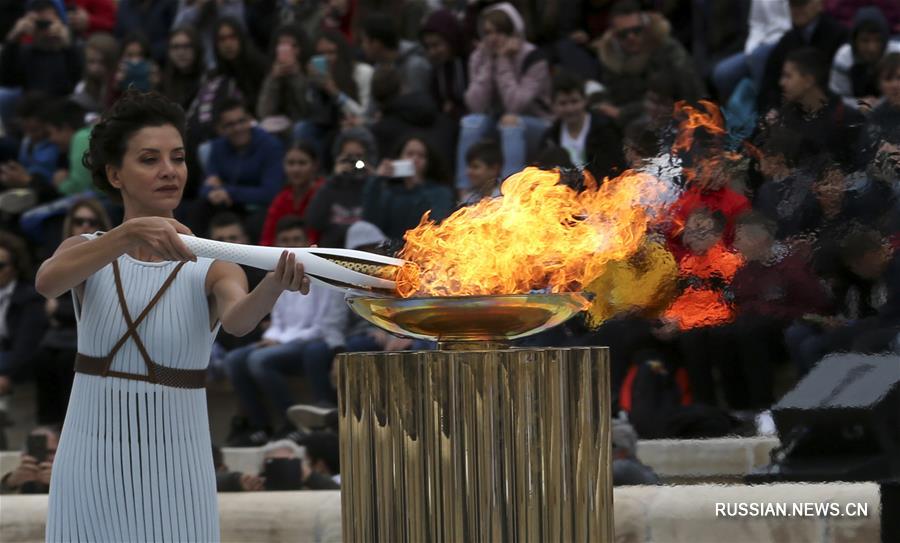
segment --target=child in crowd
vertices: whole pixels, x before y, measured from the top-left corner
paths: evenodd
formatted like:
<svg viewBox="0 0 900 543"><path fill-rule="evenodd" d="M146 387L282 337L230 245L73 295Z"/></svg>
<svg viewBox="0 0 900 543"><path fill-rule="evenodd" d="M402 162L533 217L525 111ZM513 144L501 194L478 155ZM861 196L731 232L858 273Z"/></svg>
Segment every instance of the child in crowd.
<svg viewBox="0 0 900 543"><path fill-rule="evenodd" d="M471 146L466 154L466 175L471 189L461 202L463 207L475 204L482 199L500 196L501 172L503 157L500 145L495 140L483 140Z"/></svg>

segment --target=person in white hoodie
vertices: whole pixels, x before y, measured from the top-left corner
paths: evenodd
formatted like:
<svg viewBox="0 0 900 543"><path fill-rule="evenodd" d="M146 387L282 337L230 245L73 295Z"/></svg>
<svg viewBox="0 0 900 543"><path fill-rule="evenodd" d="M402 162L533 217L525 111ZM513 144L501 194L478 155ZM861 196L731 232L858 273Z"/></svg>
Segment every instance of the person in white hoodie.
<svg viewBox="0 0 900 543"><path fill-rule="evenodd" d="M348 316L348 310L341 291L313 283L307 296L296 293L283 293L276 302L271 313L271 323L259 342L231 351L225 358L226 373L238 395L240 405L250 422L249 444L263 444L269 439L270 417L265 405L266 398L275 406L281 426L274 436L283 438L293 430L286 417L286 409L295 403L285 376L302 374L306 376L315 403L336 404L336 393L330 381L331 364L335 354L344 344L344 333ZM296 216L285 216L276 226L276 244L280 247L301 247L309 245L303 221Z"/></svg>

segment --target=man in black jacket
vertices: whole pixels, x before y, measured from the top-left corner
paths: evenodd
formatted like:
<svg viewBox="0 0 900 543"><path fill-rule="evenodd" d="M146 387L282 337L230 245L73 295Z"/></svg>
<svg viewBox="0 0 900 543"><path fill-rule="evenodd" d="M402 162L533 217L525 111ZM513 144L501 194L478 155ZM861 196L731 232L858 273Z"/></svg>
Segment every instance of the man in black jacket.
<svg viewBox="0 0 900 543"><path fill-rule="evenodd" d="M758 98L758 109L762 115L771 109L776 108L782 103L779 82L786 57L793 51L805 47L812 47L820 51L822 55L830 61L839 47L847 40L848 31L826 13L823 13L823 0L789 0L792 24L793 28L782 36L768 58Z"/></svg>
<svg viewBox="0 0 900 543"><path fill-rule="evenodd" d="M557 120L543 135L541 148L559 147L567 151L572 162L577 167L586 169L601 183L604 177L614 177L623 170L625 161L622 155L622 141L618 130L607 117L588 112L583 81L572 73L561 72L554 78L552 94L554 114Z"/></svg>
<svg viewBox="0 0 900 543"><path fill-rule="evenodd" d="M0 232L0 396L9 392L14 378L21 377L26 369L46 328L46 318L44 310L44 301L27 279L28 259L24 243L18 238L8 233Z"/></svg>

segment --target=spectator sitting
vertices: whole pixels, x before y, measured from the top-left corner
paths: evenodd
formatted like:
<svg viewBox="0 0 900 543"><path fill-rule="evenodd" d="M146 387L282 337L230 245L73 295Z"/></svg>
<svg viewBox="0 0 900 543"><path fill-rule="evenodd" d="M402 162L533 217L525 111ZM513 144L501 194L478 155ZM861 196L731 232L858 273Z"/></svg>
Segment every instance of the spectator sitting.
<svg viewBox="0 0 900 543"><path fill-rule="evenodd" d="M394 17L388 14L372 13L361 22L361 47L365 56L376 67L386 65L395 67L400 75L402 87L410 91L418 91L429 92L429 86L431 79L431 66L418 45L412 42L401 40L399 34Z"/></svg>
<svg viewBox="0 0 900 543"><path fill-rule="evenodd" d="M267 440L270 419L262 399L267 398L274 404L281 426L275 435L283 437L291 433L293 428L286 419L286 410L295 403L285 377L289 375L306 374L314 402L334 404L336 400L336 392L330 382L331 364L337 348L344 346L344 332L348 311L341 292L318 284L312 284L308 295L285 293L276 302L271 314L271 323L259 342L229 352L225 358L226 373L238 395L241 406L250 420L252 429L246 437L247 444L261 444ZM283 217L277 228L276 242L279 247L304 247L308 245L303 221L295 217Z"/></svg>
<svg viewBox="0 0 900 543"><path fill-rule="evenodd" d="M827 353L843 351L874 353L900 350L896 342L897 336L900 331L900 250L882 237L879 233L871 230L856 230L849 233L840 243L840 259L855 277L863 281L867 288L858 293L860 309L858 319L848 319L846 315L835 317L812 315L807 316L807 321L818 325L819 329L811 331L795 328L789 332L804 332L788 338L796 342L793 355L800 357L796 361L802 368L810 368Z"/></svg>
<svg viewBox="0 0 900 543"><path fill-rule="evenodd" d="M145 92L156 88L160 80L159 66L152 60L149 43L142 34L136 33L125 37L121 42L121 53L117 70L113 79L114 85L113 102L131 87Z"/></svg>
<svg viewBox="0 0 900 543"><path fill-rule="evenodd" d="M735 322L729 326L735 343L735 359L732 366L722 370L735 375L729 382L743 384L730 390L729 404L732 408L760 410L768 408L773 400L774 364L784 358L783 332L791 322L807 313L819 313L827 308L827 295L816 277L810 271L804 254L790 253L775 245L775 222L760 214L748 211L737 219L734 246L745 262L744 266L736 272L731 282L736 312Z"/></svg>
<svg viewBox="0 0 900 543"><path fill-rule="evenodd" d="M855 15L849 43L842 45L834 56L831 66L829 89L842 98L847 106L856 109L869 110L875 106L880 95L877 74L877 65L884 55L900 51L900 41L890 39L890 30L882 12L876 6L860 8Z"/></svg>
<svg viewBox="0 0 900 543"><path fill-rule="evenodd" d="M662 319L663 325L653 332L659 339L677 339L683 363L686 367L695 401L709 405L717 404L711 368L731 363L732 350L728 342L728 334L721 326L733 318L733 309L725 297L725 290L742 263L741 258L728 250L723 240L726 219L722 212L698 207L687 216L681 238L686 251L678 260L680 293L664 313ZM724 388L731 391L741 383L734 383L734 375L728 375L732 379ZM696 307L703 307L704 311L696 311Z"/></svg>
<svg viewBox="0 0 900 543"><path fill-rule="evenodd" d="M16 116L23 133L23 137L19 145L17 160L9 161L0 165L0 189L28 189L27 192L16 191L0 195L0 210L13 215L21 213L39 201L47 201L57 196L52 181L58 163L60 150L48 137L47 125L41 119L40 111L47 106L49 98L42 93L32 93L24 96L16 108Z"/></svg>
<svg viewBox="0 0 900 543"><path fill-rule="evenodd" d="M749 31L743 50L718 62L713 71L712 79L716 87L718 97L721 102L727 102L732 92L742 79L749 77L758 89L762 79L768 57L777 42L791 27L788 0L750 0Z"/></svg>
<svg viewBox="0 0 900 543"><path fill-rule="evenodd" d="M37 401L37 420L39 424L63 426L74 377L74 364L77 351L77 335L74 303L70 291L58 297L46 300L44 307L49 326L37 346L37 352L33 358ZM73 205L66 215L61 234L63 239L73 236L109 230L111 226L109 218L100 202L94 199L84 199Z"/></svg>
<svg viewBox="0 0 900 543"><path fill-rule="evenodd" d="M256 110L258 117L265 122L270 117L281 117L294 123L308 116L309 106L306 99L307 89L306 61L310 55L307 37L299 25L285 25L276 30L271 49L271 70L262 83ZM286 122L285 130L289 126Z"/></svg>
<svg viewBox="0 0 900 543"><path fill-rule="evenodd" d="M887 142L900 145L900 53L892 53L884 56L878 65L878 77L880 89L883 96L868 118L867 137L868 138L866 151L874 154L883 143Z"/></svg>
<svg viewBox="0 0 900 543"><path fill-rule="evenodd" d="M158 63L164 61L170 31L173 26L177 9L177 0L119 0L115 29L115 35L119 40L134 32L141 32L149 39L151 55Z"/></svg>
<svg viewBox="0 0 900 543"><path fill-rule="evenodd" d="M244 0L217 0L213 2L196 2L192 0L179 0L179 4L172 28L187 27L194 29L202 40L202 45L207 54L199 59L203 66L211 70L216 67L215 44L216 39L215 26L220 19L229 18L239 22L243 25L246 20Z"/></svg>
<svg viewBox="0 0 900 543"><path fill-rule="evenodd" d="M44 300L35 290L29 278L30 266L27 249L21 239L7 232L0 231L0 396L8 394L12 387L13 380L21 377L30 372L35 350L46 328L46 318L44 308Z"/></svg>
<svg viewBox="0 0 900 543"><path fill-rule="evenodd" d="M654 74L665 73L680 81L684 99L695 100L706 94L703 85L694 68L692 59L676 39L670 35L670 24L662 15L642 12L639 3L633 0L621 0L615 4L610 13L610 27L596 46L602 69L602 81L609 98L600 103L597 109L623 127L640 115L649 77Z"/></svg>
<svg viewBox="0 0 900 543"><path fill-rule="evenodd" d="M100 32L111 32L115 28L117 9L117 4L115 0L63 0L68 12L68 23L73 32L79 36L90 36Z"/></svg>
<svg viewBox="0 0 900 543"><path fill-rule="evenodd" d="M781 105L781 91L779 83L787 56L795 50L808 47L818 50L823 57L829 60L833 58L838 48L846 41L848 33L846 29L826 13L823 13L823 0L789 0L792 28L781 37L767 60L757 100L758 111L762 114ZM821 88L825 89L827 84L827 66L826 68L826 81Z"/></svg>
<svg viewBox="0 0 900 543"><path fill-rule="evenodd" d="M462 26L454 14L448 9L439 9L432 12L423 23L420 38L432 67L431 95L441 112L458 121L466 111L465 92L468 84L467 69L465 60L466 50Z"/></svg>
<svg viewBox="0 0 900 543"><path fill-rule="evenodd" d="M607 117L588 112L583 82L573 74L566 72L560 72L553 79L553 107L557 120L544 134L541 148L556 146L566 149L574 167L587 169L599 183L606 177L614 177L620 173L624 164L624 158L621 154L622 145L618 130L613 126Z"/></svg>
<svg viewBox="0 0 900 543"><path fill-rule="evenodd" d="M274 136L251 124L251 119L240 101L231 99L223 102L215 117L220 136L212 142L205 172L207 176L199 195L200 199L195 203L191 219L193 231L202 232L206 231L206 222L213 211L229 210L244 215L260 210L264 211L281 188L285 177L282 162L284 151L282 143Z"/></svg>
<svg viewBox="0 0 900 543"><path fill-rule="evenodd" d="M840 98L827 90L828 65L826 59L814 48L805 48L793 51L786 57L780 82L783 92L784 104L774 123L791 132L798 141L798 147L801 151L797 159L803 161L824 152L828 153L844 166L854 166L862 160L856 148L862 141L863 117L856 111L846 106Z"/></svg>
<svg viewBox="0 0 900 543"><path fill-rule="evenodd" d="M613 486L640 485L656 485L660 483L659 478L651 468L643 464L636 456L638 437L633 427L624 420L615 418L612 422L611 438L613 459L612 464Z"/></svg>
<svg viewBox="0 0 900 543"><path fill-rule="evenodd" d="M465 206L472 205L485 198L492 198L501 196L500 188L501 184L500 174L503 163L502 151L499 144L493 140L482 140L471 146L466 154L466 175L468 183L471 189L467 196L463 199L460 205Z"/></svg>
<svg viewBox="0 0 900 543"><path fill-rule="evenodd" d="M734 224L738 215L750 208L751 204L747 197L728 186L729 178L727 159L719 160L711 159L702 162L696 169L685 190L674 203L669 211L674 224L669 233L669 247L677 259L685 254L685 247L678 237L681 233L678 229L687 224L688 217L698 209L705 209L711 212L720 212L725 222L722 234L722 240L725 247L730 247L734 237Z"/></svg>
<svg viewBox="0 0 900 543"><path fill-rule="evenodd" d="M285 153L284 162L285 185L272 202L268 209L260 241L261 245L270 246L274 244L276 225L282 217L292 215L303 217L313 198L325 181L319 174L319 162L314 144L306 141L299 141L292 144ZM314 244L318 242L318 232L311 228L307 228L307 232L310 242Z"/></svg>
<svg viewBox="0 0 900 543"><path fill-rule="evenodd" d="M73 43L70 32L61 19L59 11L52 0L30 0L26 5L27 12L7 35L0 54L0 85L7 87L20 87L24 92L39 91L56 96L64 96L70 94L81 76L81 59L80 52ZM22 40L30 36L30 44ZM8 111L9 105L3 105L3 110Z"/></svg>
<svg viewBox="0 0 900 543"><path fill-rule="evenodd" d="M465 157L469 146L498 130L505 160L501 175L507 177L525 167L529 152L537 148L542 134L549 125L551 90L549 64L540 49L524 39L525 29L521 16L511 4L502 2L485 8L480 17L481 42L469 58L469 71L470 79L465 98L470 114L461 118L459 141L457 149L457 189L468 190L465 175Z"/></svg>
<svg viewBox="0 0 900 543"><path fill-rule="evenodd" d="M55 170L52 181L58 192L63 195L73 195L88 192L92 190L91 174L82 163L82 158L88 147L91 127L84 124L85 112L81 107L70 99L60 99L50 104L41 112L40 117L46 127L49 141L57 147L61 153L68 153L67 168Z"/></svg>
<svg viewBox="0 0 900 543"><path fill-rule="evenodd" d="M160 90L166 97L182 106L183 109L188 109L198 93L204 73L204 48L196 31L190 27L180 27L172 31L168 41L167 57L160 84Z"/></svg>
<svg viewBox="0 0 900 543"><path fill-rule="evenodd" d="M383 160L377 171L378 177L367 180L363 194L363 219L376 225L390 238L400 241L406 231L417 226L426 212L431 221L439 222L448 217L454 209L455 199L453 191L447 186L438 155L422 137L409 136L401 143L396 161ZM411 168L406 172L394 171L400 162L407 162Z"/></svg>
<svg viewBox="0 0 900 543"><path fill-rule="evenodd" d="M87 39L84 48L84 67L81 79L75 87L72 98L76 102L86 111L99 112L105 109L107 104L111 103L112 86L111 82L117 66L119 54L119 42L111 35L103 32L94 34Z"/></svg>
<svg viewBox="0 0 900 543"><path fill-rule="evenodd" d="M375 121L371 124L370 129L382 149L396 149L406 135L413 132L427 134L436 147L442 149L452 149L455 136L456 123L438 123L441 119L435 102L429 94L421 91L410 92L402 88L399 75L395 67L383 66L376 69L372 79L372 100L375 107Z"/></svg>
<svg viewBox="0 0 900 543"><path fill-rule="evenodd" d="M215 44L216 68L212 74L214 79L218 77L231 81L240 92L245 108L249 111L255 111L258 104L260 88L266 76L267 63L265 57L258 51L250 40L240 20L229 17L217 20L215 27L216 40Z"/></svg>
<svg viewBox="0 0 900 543"><path fill-rule="evenodd" d="M311 64L305 68L311 84L306 98L310 103L308 117L295 125L293 138L297 141L305 139L317 145L317 150L323 163L328 163L329 151L328 143L332 140L336 131L344 124L353 125L369 120L372 113L370 103L373 68L366 63L355 61L352 49L344 35L337 30L321 30L315 42L315 52L326 60L325 66Z"/></svg>
<svg viewBox="0 0 900 543"><path fill-rule="evenodd" d="M47 494L49 490L53 464L59 440L59 430L47 427L37 427L29 433L28 442L37 441L43 441L43 446L38 451L28 450L23 451L19 465L13 471L6 474L0 480L0 494ZM36 458L32 455L43 453L44 458Z"/></svg>
<svg viewBox="0 0 900 543"><path fill-rule="evenodd" d="M307 434L298 443L305 448L307 465L310 473L306 477L305 487L312 489L327 489L334 488L329 482L339 486L341 482L340 467L340 458L339 439L337 433L325 431L320 431Z"/></svg>
<svg viewBox="0 0 900 543"><path fill-rule="evenodd" d="M320 233L320 247L342 247L348 227L361 218L363 210L363 188L372 171L372 166L377 159L377 150L375 141L370 132L361 128L353 128L342 131L335 140L332 153L336 158L333 174L317 192L307 208L305 218L307 225Z"/></svg>

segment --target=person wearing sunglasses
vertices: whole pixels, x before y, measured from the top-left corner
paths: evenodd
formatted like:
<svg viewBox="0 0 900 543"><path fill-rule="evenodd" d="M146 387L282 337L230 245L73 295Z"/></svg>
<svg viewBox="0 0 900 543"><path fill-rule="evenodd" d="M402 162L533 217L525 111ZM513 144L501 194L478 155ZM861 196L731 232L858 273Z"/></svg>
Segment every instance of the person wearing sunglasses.
<svg viewBox="0 0 900 543"><path fill-rule="evenodd" d="M36 415L39 424L62 426L71 393L74 376L74 365L77 352L77 334L74 303L70 294L66 293L55 298L46 299L44 310L49 326L40 341L33 363L36 386ZM94 198L87 198L78 201L70 208L64 220L62 232L63 239L110 229L111 222L102 204Z"/></svg>
<svg viewBox="0 0 900 543"><path fill-rule="evenodd" d="M650 88L649 80L651 75L666 72L672 74L679 83L679 99L697 99L706 95L706 89L697 74L690 56L684 48L671 34L671 24L662 14L642 11L640 4L635 0L620 0L614 4L610 11L609 27L606 33L593 43L602 67L602 82L606 89L603 97L594 107L596 111L610 118L622 128L643 113L642 106L644 95Z"/></svg>

